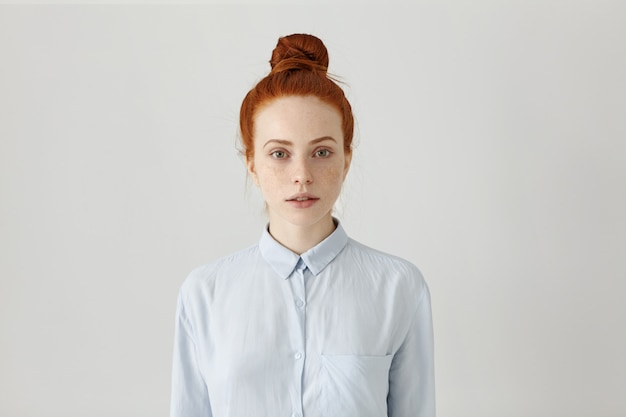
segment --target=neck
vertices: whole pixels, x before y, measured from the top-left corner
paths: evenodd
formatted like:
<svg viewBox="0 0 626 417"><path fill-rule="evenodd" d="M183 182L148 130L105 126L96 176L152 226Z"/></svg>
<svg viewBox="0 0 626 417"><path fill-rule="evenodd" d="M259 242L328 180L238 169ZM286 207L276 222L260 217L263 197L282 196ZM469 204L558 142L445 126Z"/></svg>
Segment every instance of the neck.
<svg viewBox="0 0 626 417"><path fill-rule="evenodd" d="M334 231L336 227L330 215L316 224L303 226L296 225L270 220L269 231L273 238L281 244L293 252L299 255L305 252L315 246L326 238Z"/></svg>

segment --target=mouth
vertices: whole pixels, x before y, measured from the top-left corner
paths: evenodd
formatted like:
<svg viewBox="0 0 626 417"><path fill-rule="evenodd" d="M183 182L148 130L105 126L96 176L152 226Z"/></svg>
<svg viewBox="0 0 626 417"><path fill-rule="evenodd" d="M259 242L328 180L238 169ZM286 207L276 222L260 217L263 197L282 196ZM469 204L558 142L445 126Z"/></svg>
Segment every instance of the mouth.
<svg viewBox="0 0 626 417"><path fill-rule="evenodd" d="M308 194L299 194L292 196L286 200L288 204L295 208L300 209L306 209L315 205L319 198Z"/></svg>
<svg viewBox="0 0 626 417"><path fill-rule="evenodd" d="M305 194L297 194L299 195L295 195L288 198L287 201L294 201L299 202L312 200L316 200L320 199L316 197L311 195Z"/></svg>

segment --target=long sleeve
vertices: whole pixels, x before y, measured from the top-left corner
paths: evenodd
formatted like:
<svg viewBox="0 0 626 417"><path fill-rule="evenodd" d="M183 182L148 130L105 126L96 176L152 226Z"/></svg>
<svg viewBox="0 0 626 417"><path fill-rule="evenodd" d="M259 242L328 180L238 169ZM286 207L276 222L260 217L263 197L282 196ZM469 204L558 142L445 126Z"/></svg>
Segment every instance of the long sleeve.
<svg viewBox="0 0 626 417"><path fill-rule="evenodd" d="M423 291L417 305L416 313L410 326L406 337L400 349L395 354L391 365L389 377L388 417L434 417L436 413L435 408L434 353L432 317L429 291L427 285L423 282Z"/></svg>
<svg viewBox="0 0 626 417"><path fill-rule="evenodd" d="M212 413L206 384L200 372L197 355L196 346L185 310L182 294L179 294L177 307L172 377L172 385L170 409L170 417L211 417Z"/></svg>

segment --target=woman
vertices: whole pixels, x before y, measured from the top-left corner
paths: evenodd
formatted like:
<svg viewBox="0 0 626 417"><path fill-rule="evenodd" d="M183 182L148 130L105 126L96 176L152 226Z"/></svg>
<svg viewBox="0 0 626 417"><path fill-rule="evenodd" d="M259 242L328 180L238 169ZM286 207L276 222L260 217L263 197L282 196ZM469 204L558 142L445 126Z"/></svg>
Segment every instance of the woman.
<svg viewBox="0 0 626 417"><path fill-rule="evenodd" d="M405 260L373 250L349 238L337 219L331 213L351 164L353 124L352 110L340 87L327 76L328 55L324 44L315 36L298 34L280 38L270 60L272 71L245 96L240 113L241 136L248 172L264 196L270 223L256 245L194 270L182 285L178 300L171 410L171 417L236 417L259 416L330 417L435 416L432 319L428 289L418 269Z"/></svg>

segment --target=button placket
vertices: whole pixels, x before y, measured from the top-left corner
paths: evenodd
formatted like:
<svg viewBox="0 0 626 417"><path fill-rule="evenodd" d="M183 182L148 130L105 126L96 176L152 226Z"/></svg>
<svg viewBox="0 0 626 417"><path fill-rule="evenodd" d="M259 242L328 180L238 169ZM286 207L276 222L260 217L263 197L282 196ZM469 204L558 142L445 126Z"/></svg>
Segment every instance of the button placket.
<svg viewBox="0 0 626 417"><path fill-rule="evenodd" d="M300 259L290 280L292 292L294 307L300 329L300 337L297 345L293 346L293 354L292 359L294 362L294 381L298 393L298 397L293 406L292 416L302 416L303 405L302 401L304 364L306 359L305 346L306 348L305 319L306 310L305 275L306 264Z"/></svg>

